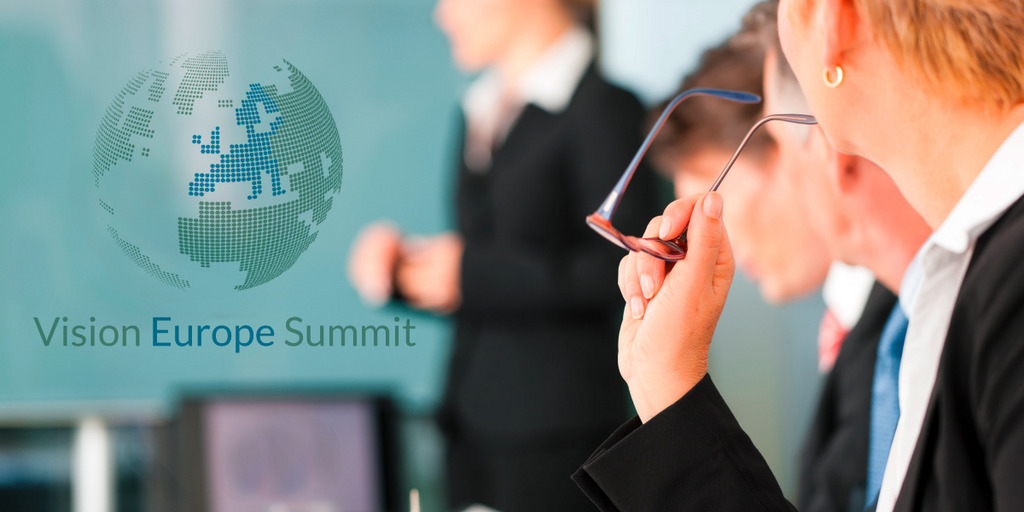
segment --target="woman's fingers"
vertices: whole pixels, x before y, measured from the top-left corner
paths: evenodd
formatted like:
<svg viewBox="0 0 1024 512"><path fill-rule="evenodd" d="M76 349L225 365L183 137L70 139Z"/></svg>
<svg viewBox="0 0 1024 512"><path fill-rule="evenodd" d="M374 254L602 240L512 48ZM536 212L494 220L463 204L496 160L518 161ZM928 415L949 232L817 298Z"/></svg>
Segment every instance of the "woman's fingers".
<svg viewBox="0 0 1024 512"><path fill-rule="evenodd" d="M734 271L734 263L731 251L725 236L725 230L722 218L723 204L721 196L716 193L710 193L705 196L693 208L687 231L688 251L683 264L686 279L697 285L694 290L707 287L714 291L723 288L727 291Z"/></svg>
<svg viewBox="0 0 1024 512"><path fill-rule="evenodd" d="M674 201L668 205L663 215L651 220L643 236L646 238L651 237L658 237L664 240L670 240L679 237L689 224L692 210L701 197L700 195L694 195ZM652 299L658 292L663 284L667 267L665 261L645 253L638 253L636 259L638 280L643 297L648 300Z"/></svg>
<svg viewBox="0 0 1024 512"><path fill-rule="evenodd" d="M404 275L404 280L400 280L402 293L404 298L409 305L417 309L430 309L435 302L431 288L424 280L423 276L412 273L408 273Z"/></svg>
<svg viewBox="0 0 1024 512"><path fill-rule="evenodd" d="M358 235L350 253L348 269L349 277L360 296L368 305L379 306L385 303L391 295L394 284L393 273L400 249L401 234L392 224L379 222L368 227Z"/></svg>
<svg viewBox="0 0 1024 512"><path fill-rule="evenodd" d="M686 260L693 260L686 264L692 269L686 272L694 277L700 277L705 284L715 276L728 274L731 283L732 267L731 253L727 249L728 263L720 268L715 267L724 235L724 226L721 220L722 212L722 200L718 194L713 193L705 196L695 195L674 201L668 205L664 214L651 220L643 236L673 239L679 237L687 229L689 249ZM632 317L637 320L643 317L649 300L653 299L664 284L667 266L665 261L643 252L632 252L620 261L618 276L618 285ZM690 226L691 222L699 225ZM727 281L725 289L729 286Z"/></svg>
<svg viewBox="0 0 1024 512"><path fill-rule="evenodd" d="M631 253L625 256L620 260L618 268L617 277L617 283L620 290L620 293L625 301L628 302L628 296L626 295L625 280L625 269L630 261L629 256Z"/></svg>
<svg viewBox="0 0 1024 512"><path fill-rule="evenodd" d="M688 232L688 249L687 260L703 269L708 275L712 275L716 264L723 239L724 226L721 219L723 208L722 197L716 193L708 193L701 202L698 208L694 208Z"/></svg>
<svg viewBox="0 0 1024 512"><path fill-rule="evenodd" d="M638 252L636 258L637 272L639 279L640 286L643 296L648 300L652 299L660 288L664 280L665 272L665 262L655 257L643 252ZM646 237L656 237L662 224L662 217L658 216L651 220L643 236Z"/></svg>
<svg viewBox="0 0 1024 512"><path fill-rule="evenodd" d="M664 211L658 233L659 238L663 240L672 240L679 237L688 226L693 209L703 195L696 194L676 200L669 204Z"/></svg>
<svg viewBox="0 0 1024 512"><path fill-rule="evenodd" d="M395 276L395 280L398 288L407 300L414 300L418 294L415 285L416 281L413 270L407 262L404 262L399 265Z"/></svg>
<svg viewBox="0 0 1024 512"><path fill-rule="evenodd" d="M636 319L642 318L646 307L646 300L644 299L636 270L636 253L631 252L624 258L620 264L620 280L622 293L633 318Z"/></svg>
<svg viewBox="0 0 1024 512"><path fill-rule="evenodd" d="M716 266L715 274L712 285L715 294L721 296L727 296L735 273L735 263L727 228L723 225L723 238Z"/></svg>

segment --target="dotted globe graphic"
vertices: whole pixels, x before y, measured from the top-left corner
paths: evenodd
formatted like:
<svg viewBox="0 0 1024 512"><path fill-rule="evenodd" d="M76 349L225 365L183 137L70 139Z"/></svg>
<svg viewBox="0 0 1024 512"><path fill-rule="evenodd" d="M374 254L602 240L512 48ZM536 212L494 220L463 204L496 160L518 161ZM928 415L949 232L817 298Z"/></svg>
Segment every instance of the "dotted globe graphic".
<svg viewBox="0 0 1024 512"><path fill-rule="evenodd" d="M181 289L231 287L240 291L261 285L286 272L311 245L340 190L342 179L342 149L335 121L318 91L297 68L286 60L233 71L224 52L215 51L185 53L133 76L115 97L101 121L95 142L93 170L101 213L114 243L141 269L167 285Z"/></svg>

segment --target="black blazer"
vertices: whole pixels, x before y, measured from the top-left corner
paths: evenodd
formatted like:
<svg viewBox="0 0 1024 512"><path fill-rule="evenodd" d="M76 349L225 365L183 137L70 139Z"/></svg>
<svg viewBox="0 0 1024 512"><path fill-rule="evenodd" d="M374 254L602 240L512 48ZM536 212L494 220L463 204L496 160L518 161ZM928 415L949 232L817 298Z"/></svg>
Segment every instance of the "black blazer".
<svg viewBox="0 0 1024 512"><path fill-rule="evenodd" d="M874 370L878 345L885 325L897 300L895 295L880 283L875 282L861 317L846 337L833 367L826 377L817 409L809 428L801 458L798 502L800 510L807 512L862 512L864 508L870 424L870 411Z"/></svg>
<svg viewBox="0 0 1024 512"><path fill-rule="evenodd" d="M572 435L620 424L628 415L628 400L616 367L617 328L622 309L616 278L617 264L626 253L591 230L583 220L603 202L641 144L645 110L633 95L603 80L592 63L584 75L566 109L557 116L531 104L526 106L493 156L490 168L481 172L467 169L460 146L457 194L457 225L465 243L461 278L463 303L456 315L455 343L442 412L442 426L454 426L489 441L531 439L551 435ZM641 234L648 221L660 211L654 175L645 167L637 171L613 221L623 231Z"/></svg>
<svg viewBox="0 0 1024 512"><path fill-rule="evenodd" d="M895 507L896 511L1003 511L1024 509L1024 263L1024 199L1019 200L979 238L956 302L940 362L936 383L916 448ZM598 449L573 478L603 511L651 511L711 510L720 511L791 510L769 469L720 396L708 375L687 394L644 426L635 419L625 425Z"/></svg>

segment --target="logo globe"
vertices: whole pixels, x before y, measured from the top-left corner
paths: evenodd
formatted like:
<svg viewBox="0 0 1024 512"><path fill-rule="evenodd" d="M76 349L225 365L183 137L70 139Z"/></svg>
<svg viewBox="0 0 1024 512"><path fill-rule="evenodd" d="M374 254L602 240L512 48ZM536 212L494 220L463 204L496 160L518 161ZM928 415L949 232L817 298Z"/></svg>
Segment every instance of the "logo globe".
<svg viewBox="0 0 1024 512"><path fill-rule="evenodd" d="M182 289L248 289L266 283L288 270L315 240L342 183L342 151L336 124L319 92L295 66L284 60L255 68L257 72L249 74L230 68L227 57L219 50L181 54L162 65L140 71L120 91L107 109L96 136L93 172L106 228L113 241L137 266L165 284Z"/></svg>

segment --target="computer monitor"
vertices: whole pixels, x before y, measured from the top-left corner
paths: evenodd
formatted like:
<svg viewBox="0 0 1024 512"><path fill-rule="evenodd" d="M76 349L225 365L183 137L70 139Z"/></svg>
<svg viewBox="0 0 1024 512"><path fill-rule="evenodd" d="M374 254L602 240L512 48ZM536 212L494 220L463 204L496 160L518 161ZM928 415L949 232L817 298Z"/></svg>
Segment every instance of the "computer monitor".
<svg viewBox="0 0 1024 512"><path fill-rule="evenodd" d="M183 400L176 428L176 488L181 492L180 505L198 512L388 512L395 509L393 474L393 441L390 404L382 398L346 395L278 393L277 394L232 394L192 396Z"/></svg>

